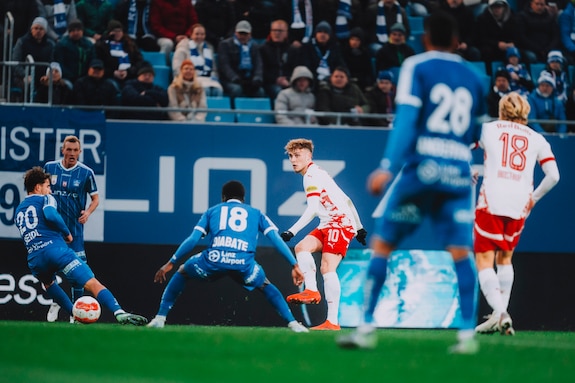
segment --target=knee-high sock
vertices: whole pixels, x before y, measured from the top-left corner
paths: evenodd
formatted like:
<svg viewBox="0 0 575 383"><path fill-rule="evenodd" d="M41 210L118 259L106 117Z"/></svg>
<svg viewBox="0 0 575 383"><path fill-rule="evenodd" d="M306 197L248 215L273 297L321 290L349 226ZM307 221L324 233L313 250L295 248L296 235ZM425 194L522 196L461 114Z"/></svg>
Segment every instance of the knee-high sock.
<svg viewBox="0 0 575 383"><path fill-rule="evenodd" d="M491 268L486 269L482 270L478 273L478 277L481 290L487 302L497 315L501 314L502 312L506 312L506 309L503 303L499 281L496 275L495 270Z"/></svg>
<svg viewBox="0 0 575 383"><path fill-rule="evenodd" d="M373 315L383 286L385 282L387 271L387 266L388 262L387 258L381 257L372 257L370 261L367 273L367 280L364 286L364 322L368 324L373 322Z"/></svg>
<svg viewBox="0 0 575 383"><path fill-rule="evenodd" d="M286 301L276 286L272 284L268 284L261 290L264 294L267 299L274 307L280 316L288 323L295 320L295 319Z"/></svg>
<svg viewBox="0 0 575 383"><path fill-rule="evenodd" d="M84 295L84 290L83 286L77 287L73 286L71 289L71 301L74 302L79 298ZM87 258L84 251L82 251L76 253L82 262L87 263Z"/></svg>
<svg viewBox="0 0 575 383"><path fill-rule="evenodd" d="M501 292L501 296L503 304L506 312L508 307L513 284L514 280L514 270L513 265L497 265L497 275Z"/></svg>
<svg viewBox="0 0 575 383"><path fill-rule="evenodd" d="M305 288L314 291L318 291L317 285L316 274L316 266L315 261L311 253L306 251L297 252L296 256L299 266L301 270L304 275Z"/></svg>
<svg viewBox="0 0 575 383"><path fill-rule="evenodd" d="M324 289L325 299L327 303L327 320L334 324L338 324L339 305L340 301L341 289L339 278L336 272L330 272L323 274L324 284Z"/></svg>
<svg viewBox="0 0 575 383"><path fill-rule="evenodd" d="M477 275L473 264L471 258L467 257L467 258L455 262L455 269L458 281L458 286L460 298L460 308L463 322L461 328L463 330L472 330L475 328L477 320Z"/></svg>
<svg viewBox="0 0 575 383"><path fill-rule="evenodd" d="M46 289L47 295L52 299L72 317L72 311L73 303L64 291L57 282L55 282Z"/></svg>
<svg viewBox="0 0 575 383"><path fill-rule="evenodd" d="M116 315L117 314L123 312L123 310L114 296L107 287L99 292L96 298L101 304L109 310Z"/></svg>
<svg viewBox="0 0 575 383"><path fill-rule="evenodd" d="M181 294L185 286L187 279L180 272L176 272L172 277L169 282L165 289L161 299L159 310L157 315L166 317L177 299Z"/></svg>

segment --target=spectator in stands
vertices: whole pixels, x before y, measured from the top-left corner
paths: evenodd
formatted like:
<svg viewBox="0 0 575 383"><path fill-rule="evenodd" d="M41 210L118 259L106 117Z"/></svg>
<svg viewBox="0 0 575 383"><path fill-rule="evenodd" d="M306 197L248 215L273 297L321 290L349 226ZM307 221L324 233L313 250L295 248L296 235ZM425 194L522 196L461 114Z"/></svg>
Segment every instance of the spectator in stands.
<svg viewBox="0 0 575 383"><path fill-rule="evenodd" d="M54 49L55 44L53 40L49 39L46 34L47 30L47 22L45 18L41 17L36 17L32 22L29 32L17 40L14 46L12 57L13 61L21 62L25 62L28 55L32 57L36 63L43 62L48 63L53 61ZM20 65L15 68L13 75L13 85L24 90L24 85L29 86L32 78L26 78L26 66ZM34 86L38 86L40 78L43 76L47 67L36 64L35 69Z"/></svg>
<svg viewBox="0 0 575 383"><path fill-rule="evenodd" d="M77 19L76 5L75 0L37 0L41 6L40 13L42 17L46 18L48 25L47 35L57 43L68 30L68 24L72 21Z"/></svg>
<svg viewBox="0 0 575 383"><path fill-rule="evenodd" d="M459 44L456 53L469 61L481 61L481 55L479 49L475 46L476 36L476 21L472 10L463 3L463 0L442 0L439 9L453 16L458 23L459 35Z"/></svg>
<svg viewBox="0 0 575 383"><path fill-rule="evenodd" d="M566 53L566 58L569 65L575 65L575 0L570 0L567 4L564 10L559 14L558 21L560 32L560 38L565 55Z"/></svg>
<svg viewBox="0 0 575 383"><path fill-rule="evenodd" d="M541 62L546 62L547 55L550 50L559 49L560 47L559 28L555 14L549 10L544 0L530 0L529 5L518 13L517 20L518 25L517 36L517 45L522 51L526 63Z"/></svg>
<svg viewBox="0 0 575 383"><path fill-rule="evenodd" d="M376 83L377 84L365 93L370 113L381 114L395 114L395 95L394 76L391 71L382 70L378 72ZM383 118L365 119L365 124L371 126L389 127L392 121L392 118Z"/></svg>
<svg viewBox="0 0 575 383"><path fill-rule="evenodd" d="M358 115L365 113L369 113L369 107L366 99L360 88L349 80L349 74L346 67L336 67L333 71L330 77L330 81L326 83L322 83L316 95L316 111L350 113L356 116L353 117L345 117L340 120L343 125L361 125L361 121ZM332 125L337 123L337 117L318 117L318 120L321 125Z"/></svg>
<svg viewBox="0 0 575 383"><path fill-rule="evenodd" d="M288 125L302 125L308 123L305 115L289 115L284 112L300 112L305 113L314 111L315 105L315 96L312 91L313 76L310 70L304 66L296 66L293 71L290 80L291 86L279 92L275 100L274 110L276 111L275 117L277 124ZM316 120L314 116L310 116L309 123L315 124Z"/></svg>
<svg viewBox="0 0 575 383"><path fill-rule="evenodd" d="M295 63L296 57L296 48L291 45L288 38L288 25L286 21L282 20L274 20L271 24L269 34L264 44L259 47L263 69L263 87L268 97L273 101L281 90L289 87L290 83L289 79Z"/></svg>
<svg viewBox="0 0 575 383"><path fill-rule="evenodd" d="M172 62L173 77L178 76L181 65L184 60L191 60L195 67L195 80L203 87L207 97L219 97L223 96L223 88L218 79L217 62L215 55L214 47L205 40L206 34L206 28L201 24L195 24L191 29L190 36L180 41L176 47Z"/></svg>
<svg viewBox="0 0 575 383"><path fill-rule="evenodd" d="M519 50L514 47L508 48L506 53L507 59L506 68L510 75L510 86L512 91L515 91L524 96L527 96L534 87L529 71L525 65L520 62L521 58Z"/></svg>
<svg viewBox="0 0 575 383"><path fill-rule="evenodd" d="M153 32L157 38L157 42L160 47L160 51L165 53L168 58L178 43L189 35L191 27L199 22L194 6L190 0L153 0L150 9L150 22Z"/></svg>
<svg viewBox="0 0 575 383"><path fill-rule="evenodd" d="M477 18L476 25L477 35L477 46L480 51L482 59L488 63L495 61L505 62L507 48L514 47L516 39L517 25L515 17L507 1L508 0L489 0L489 5Z"/></svg>
<svg viewBox="0 0 575 383"><path fill-rule="evenodd" d="M389 40L385 43L382 46L377 52L375 56L375 70L378 72L383 70L387 70L400 67L405 59L411 56L415 55L415 51L410 46L406 44L406 38L404 24L396 23L390 29Z"/></svg>
<svg viewBox="0 0 575 383"><path fill-rule="evenodd" d="M299 49L298 57L297 61L298 65L304 65L314 74L315 82L312 88L317 89L320 82L329 81L332 71L337 67L344 67L346 66L337 40L332 38L332 29L329 23L325 21L321 21L316 26L314 32L314 37L309 41L303 44Z"/></svg>
<svg viewBox="0 0 575 383"><path fill-rule="evenodd" d="M361 27L356 27L351 29L349 38L342 47L342 55L345 63L350 73L351 81L355 83L364 91L370 86L372 86L374 81L373 67L370 54L365 43L365 35Z"/></svg>
<svg viewBox="0 0 575 383"><path fill-rule="evenodd" d="M528 118L530 127L538 132L549 132L566 133L567 129L566 124L559 122L558 124L533 122L533 120L552 120L565 121L566 117L564 104L555 95L555 80L547 71L542 71L538 79L538 85L536 89L528 95L528 99L531 109Z"/></svg>
<svg viewBox="0 0 575 383"><path fill-rule="evenodd" d="M134 40L136 44L142 51L155 52L160 50L156 37L153 33L150 23L150 8L152 0L120 0L116 5L114 18L127 26L127 34Z"/></svg>
<svg viewBox="0 0 575 383"><path fill-rule="evenodd" d="M89 64L96 56L94 44L86 37L84 37L84 29L82 21L77 19L68 23L68 34L64 35L56 44L54 54L55 61L59 62L62 67L62 76L64 80L68 81L70 88L74 83L78 78L87 75Z"/></svg>
<svg viewBox="0 0 575 383"><path fill-rule="evenodd" d="M265 97L265 93L262 87L263 83L263 69L261 57L258 47L251 39L251 25L247 20L242 20L236 24L234 36L220 42L218 50L219 69L220 79L226 93L232 100L237 97Z"/></svg>
<svg viewBox="0 0 575 383"><path fill-rule="evenodd" d="M90 62L87 75L79 78L74 84L72 102L77 105L114 106L119 104L119 94L112 80L104 78L104 64L102 60L98 59L94 59ZM117 113L106 111L107 118L118 114Z"/></svg>
<svg viewBox="0 0 575 383"><path fill-rule="evenodd" d="M548 53L547 60L547 64L545 70L554 78L555 82L555 94L561 101L565 103L568 97L568 91L571 87L567 71L565 65L565 60L563 55L561 51L557 50L553 50Z"/></svg>
<svg viewBox="0 0 575 383"><path fill-rule="evenodd" d="M510 75L508 71L504 68L499 68L496 72L494 76L494 84L487 96L487 100L488 112L491 117L499 118L499 102L502 97L506 94L511 93L510 80Z"/></svg>
<svg viewBox="0 0 575 383"><path fill-rule="evenodd" d="M46 71L45 75L41 77L37 89L37 94L34 101L41 103L49 103L49 98L50 86L52 89L52 94L51 105L66 105L70 103L72 90L62 78L62 70L60 64L57 62L52 62Z"/></svg>
<svg viewBox="0 0 575 383"><path fill-rule="evenodd" d="M153 83L155 74L154 67L149 63L145 62L138 71L136 79L128 80L121 92L121 102L123 106L136 107L146 107L148 111L132 111L124 113L124 117L128 119L145 120L163 120L167 119L166 111L155 112L151 109L163 108L167 107L169 102L167 90Z"/></svg>
<svg viewBox="0 0 575 383"><path fill-rule="evenodd" d="M76 4L77 16L83 22L85 30L84 31L85 36L89 37L94 43L101 39L105 33L109 22L113 19L114 13L114 7L109 0L81 0Z"/></svg>
<svg viewBox="0 0 575 383"><path fill-rule="evenodd" d="M252 26L252 38L259 43L263 43L270 31L272 21L276 20L285 15L285 11L282 11L283 7L282 1L256 0L235 0L234 8L235 12L235 20L247 20Z"/></svg>
<svg viewBox="0 0 575 383"><path fill-rule="evenodd" d="M207 109L206 95L202 86L196 79L196 73L194 65L191 60L184 60L181 65L178 75L173 80L168 89L169 107L174 108L178 108L189 109L189 111L183 112L168 112L169 118L176 121L205 122L206 112L196 112L195 109Z"/></svg>
<svg viewBox="0 0 575 383"><path fill-rule="evenodd" d="M206 35L206 40L217 50L220 41L232 35L234 31L234 26L236 22L234 10L234 1L226 0L196 0L195 7L200 24L205 25Z"/></svg>
<svg viewBox="0 0 575 383"><path fill-rule="evenodd" d="M397 23L404 24L406 37L409 37L411 31L407 13L403 6L402 6L394 0L381 0L371 5L368 9L368 24L366 28L368 35L368 40L370 44L370 52L374 55L381 47L385 43L389 40L390 27Z"/></svg>
<svg viewBox="0 0 575 383"><path fill-rule="evenodd" d="M126 81L135 79L140 68L144 60L141 52L133 40L124 32L123 26L118 20L111 20L108 25L105 35L95 44L96 56L104 62L105 68L105 77L113 80L117 84L119 91L123 87Z"/></svg>
<svg viewBox="0 0 575 383"><path fill-rule="evenodd" d="M3 34L4 28L8 26L4 25L6 13L10 12L14 20L14 24L12 32L14 42L29 32L29 28L32 22L36 17L41 16L40 10L41 10L40 4L38 4L37 0L0 0L0 34ZM3 39L0 39L0 44L3 44Z"/></svg>

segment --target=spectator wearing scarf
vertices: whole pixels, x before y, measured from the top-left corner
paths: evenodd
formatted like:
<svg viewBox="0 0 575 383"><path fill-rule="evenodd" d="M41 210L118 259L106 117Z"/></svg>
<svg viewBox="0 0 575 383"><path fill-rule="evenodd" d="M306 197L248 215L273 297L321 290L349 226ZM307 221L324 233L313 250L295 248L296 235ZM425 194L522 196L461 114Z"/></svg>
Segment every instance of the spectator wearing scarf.
<svg viewBox="0 0 575 383"><path fill-rule="evenodd" d="M41 0L44 12L43 16L48 20L47 36L55 41L59 41L66 32L69 23L73 20L77 19L77 13L75 0Z"/></svg>
<svg viewBox="0 0 575 383"><path fill-rule="evenodd" d="M367 40L369 41L371 54L374 54L385 43L389 40L390 27L397 23L403 24L406 31L406 37L409 37L411 32L406 11L399 3L394 0L382 0L374 4L370 5L367 10L367 18L369 21L367 28L368 36Z"/></svg>
<svg viewBox="0 0 575 383"><path fill-rule="evenodd" d="M151 28L149 19L151 0L120 0L117 4L115 10L115 19L127 26L127 33L136 43L142 51L156 52L160 50L156 37L153 33Z"/></svg>
<svg viewBox="0 0 575 383"><path fill-rule="evenodd" d="M172 68L174 77L178 76L182 63L186 60L190 60L193 64L195 68L196 80L204 89L207 97L219 97L223 96L223 88L218 79L218 74L214 57L214 49L212 45L205 40L206 34L206 28L201 24L195 24L192 28L188 37L180 41L176 47L172 62Z"/></svg>

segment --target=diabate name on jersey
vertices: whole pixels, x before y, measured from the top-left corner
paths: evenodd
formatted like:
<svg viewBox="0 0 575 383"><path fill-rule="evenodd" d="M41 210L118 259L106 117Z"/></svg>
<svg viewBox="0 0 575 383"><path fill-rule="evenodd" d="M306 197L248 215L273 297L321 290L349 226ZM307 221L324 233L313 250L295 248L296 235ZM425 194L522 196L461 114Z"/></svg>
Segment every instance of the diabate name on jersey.
<svg viewBox="0 0 575 383"><path fill-rule="evenodd" d="M215 236L212 242L212 248L221 248L223 247L228 248L232 248L241 251L248 251L248 242L237 238L226 236Z"/></svg>

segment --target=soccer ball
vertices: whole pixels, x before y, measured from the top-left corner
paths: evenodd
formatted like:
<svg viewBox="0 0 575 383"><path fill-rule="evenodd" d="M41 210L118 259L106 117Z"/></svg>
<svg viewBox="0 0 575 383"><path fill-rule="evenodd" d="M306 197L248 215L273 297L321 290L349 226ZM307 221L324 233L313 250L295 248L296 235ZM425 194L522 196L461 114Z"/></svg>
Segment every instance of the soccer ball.
<svg viewBox="0 0 575 383"><path fill-rule="evenodd" d="M75 320L81 323L88 324L96 322L99 318L101 313L101 308L99 302L94 298L90 296L82 296L74 303L73 308L73 316Z"/></svg>

